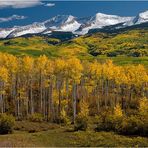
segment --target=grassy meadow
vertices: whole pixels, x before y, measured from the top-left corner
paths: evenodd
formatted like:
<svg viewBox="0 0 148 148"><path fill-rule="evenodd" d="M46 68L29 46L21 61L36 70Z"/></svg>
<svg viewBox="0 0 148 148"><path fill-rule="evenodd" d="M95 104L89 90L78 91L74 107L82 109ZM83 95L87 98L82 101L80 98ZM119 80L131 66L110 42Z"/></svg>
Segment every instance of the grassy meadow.
<svg viewBox="0 0 148 148"><path fill-rule="evenodd" d="M15 127L17 130L14 131L13 134L3 135L0 136L0 147L104 147L108 146L115 147L147 147L148 145L148 138L137 136L127 136L119 135L113 132L96 132L92 129L90 128L86 131L78 131L74 132L72 127L66 127L61 125L61 126L56 124L42 123L22 122L21 124L20 120L17 124L18 124L19 124L19 129L18 125ZM32 128L34 128L39 131L37 132L32 133L30 132Z"/></svg>
<svg viewBox="0 0 148 148"><path fill-rule="evenodd" d="M106 59L110 59L114 61L114 63L119 65L134 64L142 64L147 66L148 64L148 46L147 41L148 43L148 38L147 29L139 29L135 30L132 30L123 32L118 34L114 34L98 33L87 35L80 37L67 41L61 41L60 39L56 39L48 37L41 37L37 36L27 37L20 37L12 39L5 40L1 40L0 43L0 52L9 53L18 56L23 56L27 55L35 57L37 57L41 55L45 55L52 59L60 57L61 58L76 57L82 60L87 60L91 61L95 59L102 62L106 61Z"/></svg>

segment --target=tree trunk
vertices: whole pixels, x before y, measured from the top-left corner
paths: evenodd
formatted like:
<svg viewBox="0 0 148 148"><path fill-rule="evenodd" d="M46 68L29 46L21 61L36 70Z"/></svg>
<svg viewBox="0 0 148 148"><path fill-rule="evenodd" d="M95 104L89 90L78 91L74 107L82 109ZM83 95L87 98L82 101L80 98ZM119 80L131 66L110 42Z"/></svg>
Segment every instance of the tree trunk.
<svg viewBox="0 0 148 148"><path fill-rule="evenodd" d="M77 108L76 103L77 105L76 94L76 84L74 82L73 87L73 120L75 124L76 115L77 111L76 110Z"/></svg>
<svg viewBox="0 0 148 148"><path fill-rule="evenodd" d="M30 102L31 112L31 116L34 112L34 107L33 102L33 98L32 85L32 80L30 80L30 96L29 94L30 98Z"/></svg>

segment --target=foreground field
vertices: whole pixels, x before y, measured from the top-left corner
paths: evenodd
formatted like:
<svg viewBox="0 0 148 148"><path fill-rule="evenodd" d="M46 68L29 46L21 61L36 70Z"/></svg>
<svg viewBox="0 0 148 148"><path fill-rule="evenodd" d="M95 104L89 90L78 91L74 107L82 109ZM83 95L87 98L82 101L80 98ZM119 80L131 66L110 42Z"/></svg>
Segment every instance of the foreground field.
<svg viewBox="0 0 148 148"><path fill-rule="evenodd" d="M64 127L57 127L49 130L33 133L29 133L26 131L16 131L15 130L13 134L5 135L1 135L0 138L0 147L17 147L24 146L28 147L33 146L48 146L52 147L56 146L57 147L61 147L66 146L64 147L83 146L129 146L127 147L139 146L141 147L148 146L148 138L140 137L129 137L118 135L114 133L110 132L93 132L95 131L89 129L86 131L80 131L76 132L70 131L70 127L69 129Z"/></svg>

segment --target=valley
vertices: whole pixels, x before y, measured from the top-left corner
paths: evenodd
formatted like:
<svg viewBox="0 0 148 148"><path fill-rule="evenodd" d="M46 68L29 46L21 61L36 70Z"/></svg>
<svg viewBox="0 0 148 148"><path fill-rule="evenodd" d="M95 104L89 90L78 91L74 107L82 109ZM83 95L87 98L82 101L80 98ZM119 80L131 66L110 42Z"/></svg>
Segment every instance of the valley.
<svg viewBox="0 0 148 148"><path fill-rule="evenodd" d="M13 54L14 55L19 56L23 56L27 55L35 57L37 57L41 55L45 55L50 58L52 59L59 58L66 58L75 56L76 57L82 60L87 60L91 61L95 59L101 62L105 61L107 59L112 59L115 63L120 65L129 64L144 64L146 67L148 64L148 57L147 59L148 53L148 37L147 28L144 29L141 28L137 29L132 29L124 31L117 33L100 33L98 32L86 35L71 39L67 41L63 41L61 35L56 38L51 38L47 36L40 36L20 37L11 39L1 40L0 43L0 52Z"/></svg>

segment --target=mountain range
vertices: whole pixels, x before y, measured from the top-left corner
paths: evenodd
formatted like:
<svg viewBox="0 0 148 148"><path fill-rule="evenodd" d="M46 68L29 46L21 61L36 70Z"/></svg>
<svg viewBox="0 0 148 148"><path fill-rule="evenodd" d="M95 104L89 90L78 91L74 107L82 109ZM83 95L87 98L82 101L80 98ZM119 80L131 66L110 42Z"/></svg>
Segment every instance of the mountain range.
<svg viewBox="0 0 148 148"><path fill-rule="evenodd" d="M96 15L88 17L83 18L79 18L71 15L58 15L50 19L43 22L36 22L32 24L25 26L15 26L12 28L0 28L0 37L1 39L18 37L20 36L37 34L44 35L49 35L49 36L53 34L53 32L60 32L64 33L69 32L75 35L75 36L79 35L83 35L87 34L90 30L99 29L103 29L106 27L111 26L115 29L125 28L127 27L145 23L148 22L148 11L147 11L139 13L137 16L129 17L123 17L115 15L110 15L101 13L97 13Z"/></svg>

